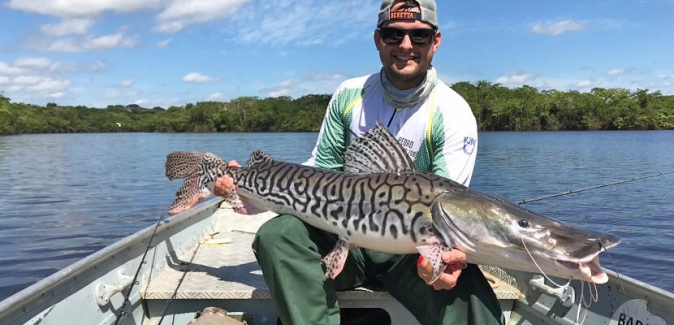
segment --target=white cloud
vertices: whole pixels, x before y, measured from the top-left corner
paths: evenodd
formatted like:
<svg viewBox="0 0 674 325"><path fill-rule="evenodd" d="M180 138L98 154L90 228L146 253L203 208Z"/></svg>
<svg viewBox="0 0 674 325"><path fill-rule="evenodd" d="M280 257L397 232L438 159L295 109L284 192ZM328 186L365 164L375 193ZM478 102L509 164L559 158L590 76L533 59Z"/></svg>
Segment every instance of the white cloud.
<svg viewBox="0 0 674 325"><path fill-rule="evenodd" d="M182 78L182 81L190 83L204 83L217 81L217 79L209 76L204 75L194 72L190 73L189 73Z"/></svg>
<svg viewBox="0 0 674 325"><path fill-rule="evenodd" d="M106 11L111 11L125 13L146 9L151 9L156 8L164 2L164 0L94 0L51 0L47 1L43 0L10 0L6 6L12 9L41 14L62 17L81 17L98 15Z"/></svg>
<svg viewBox="0 0 674 325"><path fill-rule="evenodd" d="M48 97L55 98L60 98L66 95L66 93L62 91L58 92L55 92L47 95Z"/></svg>
<svg viewBox="0 0 674 325"><path fill-rule="evenodd" d="M131 86L134 82L134 80L132 79L124 79L126 80L122 80L119 84L119 87L127 87Z"/></svg>
<svg viewBox="0 0 674 325"><path fill-rule="evenodd" d="M590 88L592 86L592 82L589 80L583 80L577 83L579 84L575 85L579 88Z"/></svg>
<svg viewBox="0 0 674 325"><path fill-rule="evenodd" d="M55 97L59 93L65 93L71 85L70 80L51 78L53 77L33 76L20 76L11 80L9 90L15 93L30 93L39 95L43 97Z"/></svg>
<svg viewBox="0 0 674 325"><path fill-rule="evenodd" d="M220 100L224 98L224 96L222 93L218 92L211 94L205 99L208 101L215 101Z"/></svg>
<svg viewBox="0 0 674 325"><path fill-rule="evenodd" d="M87 49L106 49L120 47L131 47L135 46L136 42L135 37L127 37L122 33L115 33L117 34L106 35L91 39L86 42L84 48Z"/></svg>
<svg viewBox="0 0 674 325"><path fill-rule="evenodd" d="M338 81L343 80L345 79L344 75L340 74L331 74L319 73L312 76L311 79L315 81Z"/></svg>
<svg viewBox="0 0 674 325"><path fill-rule="evenodd" d="M260 90L266 92L266 97L271 97L288 96L292 93L298 90L301 84L299 80L293 79L288 79L281 81L278 85Z"/></svg>
<svg viewBox="0 0 674 325"><path fill-rule="evenodd" d="M238 11L243 5L252 0L194 0L190 1L180 0L173 0L157 17L158 22L154 29L156 32L167 33L171 33L179 31L189 25L196 23L201 23L211 21L215 19L229 17Z"/></svg>
<svg viewBox="0 0 674 325"><path fill-rule="evenodd" d="M47 77L28 87L28 91L45 92L50 93L61 92L68 89L72 83L69 80L55 79Z"/></svg>
<svg viewBox="0 0 674 325"><path fill-rule="evenodd" d="M162 48L167 47L172 41L171 37L170 39L169 37L168 39L158 42L156 46Z"/></svg>
<svg viewBox="0 0 674 325"><path fill-rule="evenodd" d="M578 85L587 78L579 77L571 77L541 76L536 76L536 78L529 79L524 82L519 84L515 83L512 83L508 86L519 86L526 85L540 89L568 90L577 90L579 89Z"/></svg>
<svg viewBox="0 0 674 325"><path fill-rule="evenodd" d="M117 33L97 37L75 38L64 38L49 42L37 42L29 43L28 46L35 50L47 52L82 52L92 50L96 50L118 48L131 48L135 46L137 42L137 36L128 36L121 32Z"/></svg>
<svg viewBox="0 0 674 325"><path fill-rule="evenodd" d="M13 75L21 73L25 70L21 68L14 65L10 65L4 62L0 61L0 75Z"/></svg>
<svg viewBox="0 0 674 325"><path fill-rule="evenodd" d="M107 99L128 98L137 96L139 93L136 91L122 91L114 89L110 89L112 90L107 90L103 93L102 98Z"/></svg>
<svg viewBox="0 0 674 325"><path fill-rule="evenodd" d="M3 86L3 89L10 98L26 98L32 103L41 98L60 98L66 96L71 90L71 81L67 79L66 75L80 73L90 73L98 71L108 65L99 61L89 64L67 63L52 61L47 58L41 57L23 57L17 59L11 65L0 60L0 82Z"/></svg>
<svg viewBox="0 0 674 325"><path fill-rule="evenodd" d="M633 78L610 76L602 72L594 72L582 71L578 73L565 73L560 76L525 73L518 74L521 75L535 76L535 78L527 78L521 77L511 78L515 75L509 75L502 77L501 81L508 81L508 83L503 85L511 88L526 85L542 90L554 90L567 91L572 90L583 91L587 91L595 87L612 88L621 88L633 90L640 89L648 89L652 91L660 90L664 94L674 94L674 90L673 83L663 78L661 78L650 83L645 83ZM462 80L472 79L470 78L464 78Z"/></svg>
<svg viewBox="0 0 674 325"><path fill-rule="evenodd" d="M615 68L608 71L608 75L617 75L625 73L627 70L623 68Z"/></svg>
<svg viewBox="0 0 674 325"><path fill-rule="evenodd" d="M577 22L572 20L562 20L564 21L550 22L540 22L535 24L532 28L532 32L536 34L543 34L553 36L557 36L567 32L579 31L584 30L588 27L588 24L586 23Z"/></svg>
<svg viewBox="0 0 674 325"><path fill-rule="evenodd" d="M54 36L64 36L73 34L77 34L84 35L94 23L93 19L79 18L73 18L71 19L63 19L60 23L56 24L46 24L41 27L42 32L47 35Z"/></svg>
<svg viewBox="0 0 674 325"><path fill-rule="evenodd" d="M14 84L23 85L28 85L35 84L39 82L43 79L42 77L34 76L25 76L21 75L23 76L18 76L12 79L12 80Z"/></svg>
<svg viewBox="0 0 674 325"><path fill-rule="evenodd" d="M286 79L275 85L259 89L258 91L268 97L291 96L300 96L306 94L327 94L331 93L336 89L340 82L344 81L348 77L342 74L334 73L300 72L302 73L296 73L296 77Z"/></svg>
<svg viewBox="0 0 674 325"><path fill-rule="evenodd" d="M153 31L161 33L174 33L182 30L185 26L184 22L176 21L174 22L163 22L157 25L153 30Z"/></svg>
<svg viewBox="0 0 674 325"><path fill-rule="evenodd" d="M343 43L350 38L363 37L362 28L371 28L375 24L380 1L371 0L351 1L285 0L287 1L274 2L264 1L252 3L246 10L242 11L232 18L227 30L235 40L241 43L256 43L279 44L297 43L307 45L324 43L330 39L332 45ZM282 12L282 18L276 15L269 15L270 12ZM368 32L367 37L372 37Z"/></svg>
<svg viewBox="0 0 674 325"><path fill-rule="evenodd" d="M25 57L17 59L12 65L0 61L0 75L12 75L25 74L29 73L42 75L45 74L61 74L84 73L91 73L100 71L108 67L106 63L101 61L97 61L92 63L80 64L69 62L53 62L47 58L43 57Z"/></svg>
<svg viewBox="0 0 674 325"><path fill-rule="evenodd" d="M535 75L531 74L512 74L510 75L502 76L496 79L495 82L499 84L506 85L520 85L537 78Z"/></svg>
<svg viewBox="0 0 674 325"><path fill-rule="evenodd" d="M654 91L659 90L666 94L670 95L674 94L674 83L668 78L660 78L659 80L655 80L648 83L642 83L634 85L637 88L645 89L649 89L650 91Z"/></svg>
<svg viewBox="0 0 674 325"><path fill-rule="evenodd" d="M280 88L282 89L280 89L275 91L268 92L267 97L274 97L289 96L289 94L291 91L292 90Z"/></svg>
<svg viewBox="0 0 674 325"><path fill-rule="evenodd" d="M104 69L108 67L108 64L102 61L97 61L95 62L90 64L84 65L80 68L78 69L84 72L97 72Z"/></svg>
<svg viewBox="0 0 674 325"><path fill-rule="evenodd" d="M26 58L21 58L16 60L14 64L14 66L19 67L32 68L41 69L53 66L51 61L47 58L41 57L36 58L30 57L24 57Z"/></svg>

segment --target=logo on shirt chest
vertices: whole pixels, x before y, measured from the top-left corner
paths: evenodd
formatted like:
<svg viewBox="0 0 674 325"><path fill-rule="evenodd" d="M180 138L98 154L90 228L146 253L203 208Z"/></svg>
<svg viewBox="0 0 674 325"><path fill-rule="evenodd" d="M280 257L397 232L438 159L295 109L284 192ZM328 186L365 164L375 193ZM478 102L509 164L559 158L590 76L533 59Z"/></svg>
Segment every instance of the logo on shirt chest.
<svg viewBox="0 0 674 325"><path fill-rule="evenodd" d="M467 155L471 155L474 151L476 146L476 139L473 137L466 136L468 137L464 137L463 142L463 150Z"/></svg>
<svg viewBox="0 0 674 325"><path fill-rule="evenodd" d="M408 139L403 137L398 137L398 141L401 145L407 152L410 157L414 159L416 155L417 151L415 150L414 149L414 141Z"/></svg>

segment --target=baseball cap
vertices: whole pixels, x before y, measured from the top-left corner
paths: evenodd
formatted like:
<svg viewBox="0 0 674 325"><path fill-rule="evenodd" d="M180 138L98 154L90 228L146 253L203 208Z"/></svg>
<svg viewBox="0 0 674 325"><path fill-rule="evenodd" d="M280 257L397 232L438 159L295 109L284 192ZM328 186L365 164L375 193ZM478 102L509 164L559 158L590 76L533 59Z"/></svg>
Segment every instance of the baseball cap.
<svg viewBox="0 0 674 325"><path fill-rule="evenodd" d="M421 13L406 11L399 11L391 12L391 7L397 0L383 0L381 4L378 19L377 28L381 27L386 22L390 20L418 20L427 23L438 29L437 8L435 0L415 0L419 5Z"/></svg>

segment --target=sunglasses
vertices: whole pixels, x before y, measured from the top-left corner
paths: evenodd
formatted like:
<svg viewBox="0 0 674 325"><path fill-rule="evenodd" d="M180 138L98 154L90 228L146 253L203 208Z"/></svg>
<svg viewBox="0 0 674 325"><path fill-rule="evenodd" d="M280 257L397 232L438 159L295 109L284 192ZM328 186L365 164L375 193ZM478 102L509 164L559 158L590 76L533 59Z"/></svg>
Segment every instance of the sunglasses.
<svg viewBox="0 0 674 325"><path fill-rule="evenodd" d="M390 45L396 45L400 44L406 35L408 35L412 44L418 46L426 46L430 45L433 41L436 34L436 29L401 29L388 27L384 27L379 29L380 34L380 38L385 44Z"/></svg>

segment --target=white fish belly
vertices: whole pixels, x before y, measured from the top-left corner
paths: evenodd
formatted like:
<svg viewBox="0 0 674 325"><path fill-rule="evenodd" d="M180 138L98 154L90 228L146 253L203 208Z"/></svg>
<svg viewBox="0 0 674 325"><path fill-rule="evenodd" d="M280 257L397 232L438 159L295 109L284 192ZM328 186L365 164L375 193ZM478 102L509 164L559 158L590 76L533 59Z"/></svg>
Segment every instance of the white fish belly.
<svg viewBox="0 0 674 325"><path fill-rule="evenodd" d="M418 252L416 248L422 241L414 242L409 234L408 235L400 234L395 238L389 232L382 236L380 232L375 232L368 229L364 234L361 229L355 230L351 222L348 229L341 226L342 222L338 221L336 226L330 222L312 215L306 215L300 214L296 217L318 228L338 235L344 238L348 239L349 243L359 247L378 251L391 254L409 254Z"/></svg>
<svg viewBox="0 0 674 325"><path fill-rule="evenodd" d="M361 233L353 234L349 239L350 243L359 247L365 248L391 254L411 254L419 252L415 248L421 244L415 243L408 235L400 235L396 238L388 236L381 236L379 233L369 232L364 235Z"/></svg>

